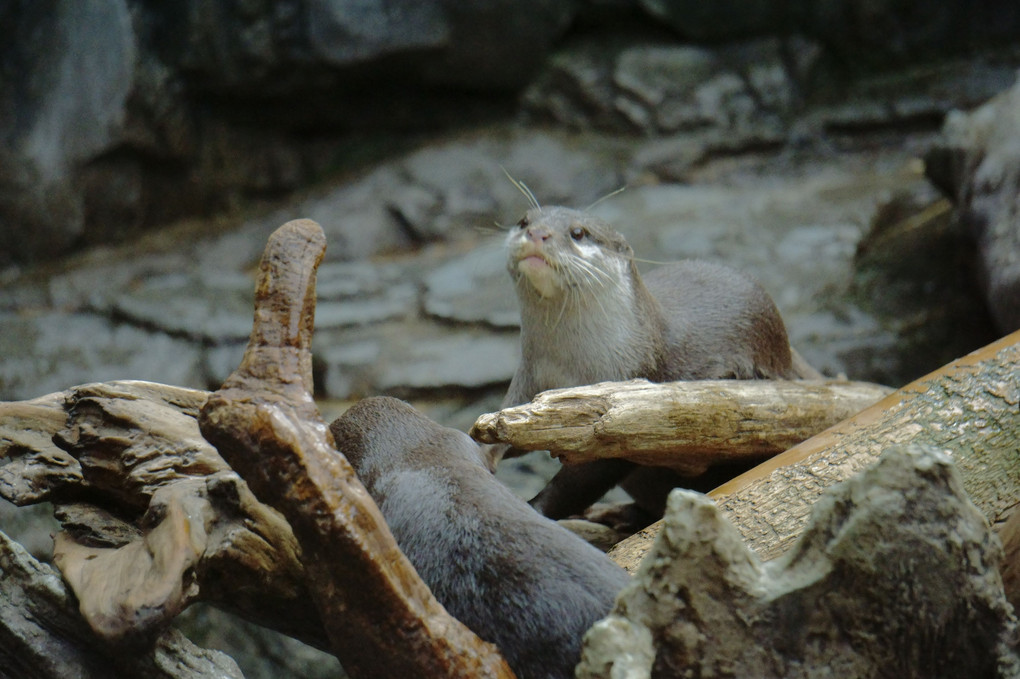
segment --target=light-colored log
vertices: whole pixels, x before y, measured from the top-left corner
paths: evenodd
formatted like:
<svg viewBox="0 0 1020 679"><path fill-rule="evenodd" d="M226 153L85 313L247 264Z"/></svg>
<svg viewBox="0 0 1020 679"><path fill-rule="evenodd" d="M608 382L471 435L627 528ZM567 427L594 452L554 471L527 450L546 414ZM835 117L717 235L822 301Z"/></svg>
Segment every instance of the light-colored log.
<svg viewBox="0 0 1020 679"><path fill-rule="evenodd" d="M805 526L812 506L823 490L869 466L888 446L914 441L949 451L961 473L965 489L991 523L1000 523L1020 499L1020 332L1015 332L912 383L851 418L773 458L710 493L740 531L747 543L765 560L783 553ZM660 521L617 545L609 554L629 571L635 569L661 528Z"/></svg>
<svg viewBox="0 0 1020 679"><path fill-rule="evenodd" d="M537 395L532 402L479 417L469 434L481 443L506 443L521 450L548 450L567 464L607 458L623 458L645 465L669 467L687 476L698 475L714 463L763 458L783 451L872 404L893 391L880 385L842 381L817 381L726 380L652 383L642 379L547 391Z"/></svg>

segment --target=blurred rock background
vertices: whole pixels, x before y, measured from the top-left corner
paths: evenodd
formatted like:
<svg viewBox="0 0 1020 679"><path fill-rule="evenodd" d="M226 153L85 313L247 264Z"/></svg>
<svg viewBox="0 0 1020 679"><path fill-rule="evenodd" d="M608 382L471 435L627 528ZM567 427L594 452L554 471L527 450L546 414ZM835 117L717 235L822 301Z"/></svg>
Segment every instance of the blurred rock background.
<svg viewBox="0 0 1020 679"><path fill-rule="evenodd" d="M0 235L0 400L26 399L93 380L144 379L213 390L236 365L251 325L253 271L269 232L290 219L308 216L323 225L330 245L318 281L315 351L317 392L327 419L354 399L382 392L408 398L444 423L463 428L498 404L517 361L516 305L503 265L500 229L517 221L528 204L503 171L526 183L542 203L584 207L625 186L594 209L625 233L640 258L659 262L694 256L726 262L757 277L777 300L795 346L824 373L899 386L1020 326L1015 167L1020 166L1020 94L1010 93L1020 61L1020 6L1011 0L830 0L689 2L684 0L284 0L109 0L5 0L0 6ZM267 663L243 662L247 676L335 676L335 662L304 659L279 643L193 615L193 634L233 650L245 639ZM522 495L531 495L551 469L548 461L532 456L500 472ZM45 557L49 539L18 525L20 514L4 508L0 525Z"/></svg>

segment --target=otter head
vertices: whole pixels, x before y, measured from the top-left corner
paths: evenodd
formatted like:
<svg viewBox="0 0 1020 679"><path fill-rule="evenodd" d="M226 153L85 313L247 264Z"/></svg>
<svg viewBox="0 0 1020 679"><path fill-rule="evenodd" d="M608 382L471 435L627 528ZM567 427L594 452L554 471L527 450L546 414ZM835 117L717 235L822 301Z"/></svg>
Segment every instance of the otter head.
<svg viewBox="0 0 1020 679"><path fill-rule="evenodd" d="M627 277L634 253L623 237L604 221L585 212L562 207L537 207L529 210L507 236L508 268L519 293L546 299L553 299L595 287L602 287Z"/></svg>
<svg viewBox="0 0 1020 679"><path fill-rule="evenodd" d="M462 432L439 425L403 401L390 397L372 397L361 400L329 425L338 450L345 455L361 479L370 487L386 469L421 467L433 465L447 466L459 461L481 466L493 471L490 461L479 445Z"/></svg>

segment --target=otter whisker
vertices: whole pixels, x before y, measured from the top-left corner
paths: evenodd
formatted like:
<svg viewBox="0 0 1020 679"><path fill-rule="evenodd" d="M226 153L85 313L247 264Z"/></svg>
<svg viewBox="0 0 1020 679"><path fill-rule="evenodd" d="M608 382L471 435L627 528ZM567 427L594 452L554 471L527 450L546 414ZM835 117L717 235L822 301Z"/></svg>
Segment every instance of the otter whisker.
<svg viewBox="0 0 1020 679"><path fill-rule="evenodd" d="M598 205L607 200L621 193L626 190L627 186L623 186L601 197L591 204L584 209L585 213L591 210Z"/></svg>
<svg viewBox="0 0 1020 679"><path fill-rule="evenodd" d="M474 225L470 228L477 233L490 234L500 232L506 232L510 227L501 224L495 220L491 226L480 224Z"/></svg>
<svg viewBox="0 0 1020 679"><path fill-rule="evenodd" d="M633 261L641 263L645 263L650 264L661 266L670 264L675 262L668 262L646 259L636 257L632 257Z"/></svg>
<svg viewBox="0 0 1020 679"><path fill-rule="evenodd" d="M506 169L507 168L501 166L501 168L511 183L526 197L533 208L540 209L541 207L536 197L523 181L516 180Z"/></svg>
<svg viewBox="0 0 1020 679"><path fill-rule="evenodd" d="M563 300L560 306L559 314L558 314L556 319L552 326L553 328L558 327L563 318L569 302L571 301L571 297L575 294L572 288L568 294L563 296Z"/></svg>
<svg viewBox="0 0 1020 679"><path fill-rule="evenodd" d="M611 281L608 273L594 264L574 255L570 255L571 263L575 265L563 269L570 297L570 302L575 310L575 313L586 307L590 308L593 301L597 305L603 318L611 320L609 311L603 303L603 293L595 289L596 284L604 290ZM603 280L600 276L605 276L607 280Z"/></svg>
<svg viewBox="0 0 1020 679"><path fill-rule="evenodd" d="M585 276L603 287L612 280L611 275L593 263L586 260L579 256L570 254L568 257L572 265L583 272Z"/></svg>

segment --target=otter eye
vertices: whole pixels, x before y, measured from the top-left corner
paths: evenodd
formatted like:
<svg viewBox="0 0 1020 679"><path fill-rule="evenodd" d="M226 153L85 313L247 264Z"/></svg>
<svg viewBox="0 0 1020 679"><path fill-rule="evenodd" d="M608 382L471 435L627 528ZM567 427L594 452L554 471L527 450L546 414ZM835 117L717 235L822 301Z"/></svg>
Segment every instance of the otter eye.
<svg viewBox="0 0 1020 679"><path fill-rule="evenodd" d="M529 224L528 218L527 217L523 217L518 223L518 227L522 229L526 228Z"/></svg>
<svg viewBox="0 0 1020 679"><path fill-rule="evenodd" d="M580 241L587 235L587 231L581 227L573 227L569 232L571 237L576 241Z"/></svg>

